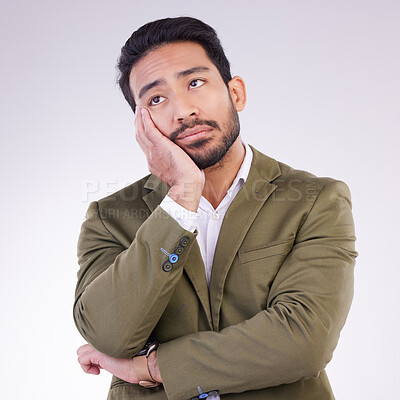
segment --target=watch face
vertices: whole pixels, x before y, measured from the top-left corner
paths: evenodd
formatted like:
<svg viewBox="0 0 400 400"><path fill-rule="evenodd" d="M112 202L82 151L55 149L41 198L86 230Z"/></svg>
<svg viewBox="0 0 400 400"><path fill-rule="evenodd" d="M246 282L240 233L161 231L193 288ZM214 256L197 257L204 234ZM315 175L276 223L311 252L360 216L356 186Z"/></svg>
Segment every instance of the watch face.
<svg viewBox="0 0 400 400"><path fill-rule="evenodd" d="M146 355L147 351L147 350L145 347L143 348L137 353L132 357L134 357Z"/></svg>
<svg viewBox="0 0 400 400"><path fill-rule="evenodd" d="M154 337L149 337L149 338L143 348L137 353L132 357L134 357L146 355L148 356L150 353L158 347L158 342L156 338Z"/></svg>
<svg viewBox="0 0 400 400"><path fill-rule="evenodd" d="M149 348L150 346L154 344L158 344L158 342L156 338L151 336L150 336L147 341L145 345L146 346Z"/></svg>

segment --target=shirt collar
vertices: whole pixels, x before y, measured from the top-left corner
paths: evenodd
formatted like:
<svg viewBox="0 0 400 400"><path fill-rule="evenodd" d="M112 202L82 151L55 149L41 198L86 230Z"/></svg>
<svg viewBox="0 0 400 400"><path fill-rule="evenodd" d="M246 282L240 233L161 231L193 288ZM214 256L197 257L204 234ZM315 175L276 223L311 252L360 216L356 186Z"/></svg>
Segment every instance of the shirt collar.
<svg viewBox="0 0 400 400"><path fill-rule="evenodd" d="M238 172L231 186L227 191L227 195L230 197L231 196L233 191L236 187L238 185L242 186L246 180L247 180L251 165L253 157L253 153L251 149L247 143L246 142L242 140L242 142L245 148L245 156Z"/></svg>
<svg viewBox="0 0 400 400"><path fill-rule="evenodd" d="M234 180L230 187L227 191L227 193L222 201L218 206L217 209L220 209L226 202L226 201L230 202L232 200L232 196L236 196L236 195L241 188L248 177L251 165L253 158L253 153L250 147L246 142L242 140L242 142L245 148L245 156ZM206 211L213 207L211 205L202 195L201 197L199 206L199 210Z"/></svg>

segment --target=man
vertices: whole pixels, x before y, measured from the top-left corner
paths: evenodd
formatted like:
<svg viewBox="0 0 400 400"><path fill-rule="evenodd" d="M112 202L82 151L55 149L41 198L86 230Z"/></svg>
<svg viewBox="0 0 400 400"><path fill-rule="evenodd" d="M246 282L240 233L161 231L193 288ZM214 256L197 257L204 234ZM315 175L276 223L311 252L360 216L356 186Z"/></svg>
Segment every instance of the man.
<svg viewBox="0 0 400 400"><path fill-rule="evenodd" d="M331 359L349 310L353 295L353 267L357 256L349 190L344 183L330 178L318 178L308 172L296 170L261 153L241 140L238 113L244 109L246 101L245 84L239 76L231 77L229 65L215 32L211 27L194 18L178 16L148 23L135 32L123 47L118 65L121 73L119 82L125 97L136 114L135 123L136 138L147 159L151 174L112 195L90 204L78 243L79 270L74 315L76 325L88 343L78 349L79 361L85 372L99 374L101 367L114 374L108 399L159 399L184 400L193 398L254 399L334 399L324 368Z"/></svg>

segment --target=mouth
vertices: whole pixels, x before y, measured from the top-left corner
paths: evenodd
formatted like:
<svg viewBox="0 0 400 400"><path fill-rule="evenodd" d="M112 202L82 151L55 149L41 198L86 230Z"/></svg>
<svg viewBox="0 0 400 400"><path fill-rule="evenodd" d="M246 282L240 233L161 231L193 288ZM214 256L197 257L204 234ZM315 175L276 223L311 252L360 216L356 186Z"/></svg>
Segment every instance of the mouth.
<svg viewBox="0 0 400 400"><path fill-rule="evenodd" d="M201 125L203 126L197 126L193 128L189 129L186 129L182 134L178 136L177 140L178 140L182 143L189 143L193 141L199 140L207 136L208 134L213 128L212 128L208 126Z"/></svg>

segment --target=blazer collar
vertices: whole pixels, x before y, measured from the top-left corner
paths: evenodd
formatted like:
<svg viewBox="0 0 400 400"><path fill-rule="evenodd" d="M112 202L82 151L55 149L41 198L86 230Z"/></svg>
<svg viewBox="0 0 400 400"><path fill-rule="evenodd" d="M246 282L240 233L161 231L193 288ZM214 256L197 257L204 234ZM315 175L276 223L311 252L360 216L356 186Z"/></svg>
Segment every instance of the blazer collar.
<svg viewBox="0 0 400 400"><path fill-rule="evenodd" d="M251 145L249 145L253 153L252 168L257 170L260 177L265 179L266 181L271 182L277 178L281 175L281 171L278 162L274 159L268 156L257 150Z"/></svg>

